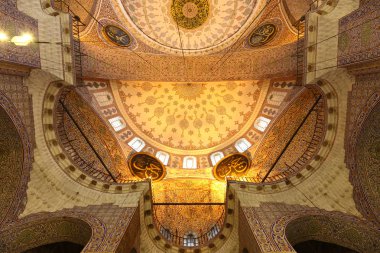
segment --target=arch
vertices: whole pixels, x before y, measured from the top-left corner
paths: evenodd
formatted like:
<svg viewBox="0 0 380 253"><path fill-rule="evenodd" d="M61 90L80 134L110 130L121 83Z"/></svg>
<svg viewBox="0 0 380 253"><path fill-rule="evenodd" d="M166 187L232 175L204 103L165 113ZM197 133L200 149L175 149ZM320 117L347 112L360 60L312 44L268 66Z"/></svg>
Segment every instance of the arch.
<svg viewBox="0 0 380 253"><path fill-rule="evenodd" d="M30 172L32 165L32 145L25 126L12 102L0 91L0 170L1 174L0 181L0 226L14 220L22 211L26 203L26 192L27 186L30 176Z"/></svg>
<svg viewBox="0 0 380 253"><path fill-rule="evenodd" d="M298 253L359 253L359 252L346 248L345 247L330 243L322 242L315 240L308 240L310 241L305 241L297 244L293 246Z"/></svg>
<svg viewBox="0 0 380 253"><path fill-rule="evenodd" d="M380 164L380 135L378 129L380 122L380 93L374 93L362 110L362 113L359 115L349 139L348 149L346 151L347 161L350 172L350 180L354 188L354 198L357 208L364 216L370 220L380 224L380 187L378 183L380 172L378 169Z"/></svg>
<svg viewBox="0 0 380 253"><path fill-rule="evenodd" d="M244 138L240 139L235 143L235 148L241 153L242 153L249 149L252 145L249 141Z"/></svg>
<svg viewBox="0 0 380 253"><path fill-rule="evenodd" d="M330 98L329 102L325 91L315 85L308 85L299 91L289 103L272 122L264 122L254 126L257 127L265 127L264 134L255 151L251 153L253 162L252 167L245 176L248 177L254 177L257 175L263 179L269 171L271 166L275 164L267 178L265 183L277 183L291 177L295 176L303 170L302 175L311 174L312 170L309 173L304 169L315 160L313 156L325 154L329 151L329 147L321 149L323 140L326 140L327 125L334 120L334 114L327 114L327 104L336 100L330 91ZM312 165L317 167L316 162ZM335 137L335 134L330 137Z"/></svg>
<svg viewBox="0 0 380 253"><path fill-rule="evenodd" d="M52 109L45 108L48 113L44 114L44 118L49 122L48 118L52 115L53 123L53 129L58 138L48 138L53 142L59 143L62 148L62 156L64 152L72 163L82 172L94 179L106 182L114 182L113 178L117 177L118 182L124 182L133 178L129 171L125 169L127 164L124 158L124 152L117 139L115 131L121 130L124 126L118 117L113 118L108 121L102 118L99 114L88 102L79 91L72 87L66 87L59 83L52 83L49 88L45 96L46 101L43 103L48 103L49 99L56 100ZM55 93L52 89L56 89Z"/></svg>
<svg viewBox="0 0 380 253"><path fill-rule="evenodd" d="M254 124L254 127L258 130L262 132L264 132L268 126L270 124L271 120L265 117L261 116L257 118Z"/></svg>
<svg viewBox="0 0 380 253"><path fill-rule="evenodd" d="M162 151L158 151L156 154L156 156L165 166L168 165L170 156L168 153Z"/></svg>
<svg viewBox="0 0 380 253"><path fill-rule="evenodd" d="M380 238L380 232L370 223L359 219L353 216L346 215L339 212L330 212L319 210L317 211L312 211L300 212L280 218L273 226L273 231L276 243L284 250L294 250L292 246L302 242L313 240L334 244L359 252L363 253L378 252L380 248L380 244L377 239Z"/></svg>
<svg viewBox="0 0 380 253"><path fill-rule="evenodd" d="M216 152L210 155L211 162L214 167L224 156L224 153L220 151L218 152Z"/></svg>
<svg viewBox="0 0 380 253"><path fill-rule="evenodd" d="M103 237L105 233L103 226L98 220L84 213L78 214L67 212L62 212L60 213L43 213L29 216L5 228L4 230L0 231L0 251L5 253L16 252L22 252L39 247L40 246L62 242L67 242L82 245L86 249L99 247L103 240Z"/></svg>
<svg viewBox="0 0 380 253"><path fill-rule="evenodd" d="M196 157L192 156L187 156L183 158L183 168L186 169L196 169L197 167L197 161Z"/></svg>
<svg viewBox="0 0 380 253"><path fill-rule="evenodd" d="M131 140L128 144L128 145L136 151L139 152L145 147L145 142L141 139L137 137L135 137L135 138Z"/></svg>
<svg viewBox="0 0 380 253"><path fill-rule="evenodd" d="M197 234L193 232L188 232L188 233L184 235L183 246L188 247L195 247L199 246L199 240Z"/></svg>
<svg viewBox="0 0 380 253"><path fill-rule="evenodd" d="M112 118L108 120L111 125L116 132L117 132L125 128L126 126L126 125L122 117L118 116L113 118Z"/></svg>
<svg viewBox="0 0 380 253"><path fill-rule="evenodd" d="M58 242L39 246L23 252L24 253L48 253L53 252L51 253L57 252L61 252L80 253L83 249L83 245L82 245L75 243L64 241L62 242Z"/></svg>

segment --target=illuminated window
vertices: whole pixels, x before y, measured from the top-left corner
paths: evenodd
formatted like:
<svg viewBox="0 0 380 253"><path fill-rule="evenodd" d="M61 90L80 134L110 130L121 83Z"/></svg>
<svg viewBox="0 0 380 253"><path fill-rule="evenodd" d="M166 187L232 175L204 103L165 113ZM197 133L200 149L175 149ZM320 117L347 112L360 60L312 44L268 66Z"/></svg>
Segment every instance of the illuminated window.
<svg viewBox="0 0 380 253"><path fill-rule="evenodd" d="M215 166L224 156L225 155L221 152L218 152L211 154L210 158L213 166Z"/></svg>
<svg viewBox="0 0 380 253"><path fill-rule="evenodd" d="M187 233L184 237L183 245L186 247L195 247L199 245L199 239L197 238L195 233L189 232L191 233Z"/></svg>
<svg viewBox="0 0 380 253"><path fill-rule="evenodd" d="M260 117L258 118L257 118L254 124L255 128L260 131L263 132L264 132L267 127L271 121L271 120L264 117Z"/></svg>
<svg viewBox="0 0 380 253"><path fill-rule="evenodd" d="M133 140L128 143L128 145L136 151L139 152L144 148L145 144L145 142L139 138L135 137Z"/></svg>
<svg viewBox="0 0 380 253"><path fill-rule="evenodd" d="M235 148L241 153L242 153L249 149L252 145L251 143L244 138L243 138L239 140L235 143Z"/></svg>
<svg viewBox="0 0 380 253"><path fill-rule="evenodd" d="M117 117L110 119L109 120L110 124L111 124L115 131L119 131L124 128L126 127L126 126L122 118L118 116L119 117Z"/></svg>
<svg viewBox="0 0 380 253"><path fill-rule="evenodd" d="M156 157L165 165L168 165L169 158L169 154L166 153L161 151L159 151L156 153Z"/></svg>
<svg viewBox="0 0 380 253"><path fill-rule="evenodd" d="M161 226L160 229L161 234L168 240L171 241L172 239L172 233L171 235L170 230L165 228Z"/></svg>
<svg viewBox="0 0 380 253"><path fill-rule="evenodd" d="M188 169L196 169L197 167L197 162L196 158L191 156L186 156L188 157L184 157L183 162L183 168Z"/></svg>
<svg viewBox="0 0 380 253"><path fill-rule="evenodd" d="M216 224L216 225L213 226L207 234L208 239L210 240L216 236L220 231L220 226Z"/></svg>

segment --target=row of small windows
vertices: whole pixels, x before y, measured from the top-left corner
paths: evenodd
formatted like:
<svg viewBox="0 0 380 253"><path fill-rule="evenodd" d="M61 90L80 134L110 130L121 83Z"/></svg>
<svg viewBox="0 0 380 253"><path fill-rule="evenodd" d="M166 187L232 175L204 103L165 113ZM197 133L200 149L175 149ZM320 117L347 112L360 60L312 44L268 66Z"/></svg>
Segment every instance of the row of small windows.
<svg viewBox="0 0 380 253"><path fill-rule="evenodd" d="M261 116L257 118L254 124L254 127L258 130L262 132L264 132L268 126L270 124L271 120L262 116ZM112 126L116 132L117 132L125 128L126 126L126 125L122 117L119 116L109 119L109 122ZM235 146L236 148L236 145Z"/></svg>
<svg viewBox="0 0 380 253"><path fill-rule="evenodd" d="M259 131L264 132L268 126L270 124L271 120L264 117L258 117L253 126ZM242 153L248 150L252 145L246 138L242 138L235 142L235 147L238 152ZM141 139L135 136L128 144L129 146L137 152L141 152L145 146L145 142ZM183 166L181 166L185 169L197 169L197 158L193 156L186 156L183 160ZM110 124L111 124L115 131L119 131L126 127L126 126L122 118L118 116L109 120ZM168 165L170 156L168 153L161 151L156 152L156 156L164 165ZM210 159L213 166L215 166L224 156L223 152L218 151L210 155Z"/></svg>
<svg viewBox="0 0 380 253"><path fill-rule="evenodd" d="M197 167L197 158L193 156L187 156L183 158L183 166L181 166L185 169L196 169ZM145 146L146 145L144 141L137 137L133 138L128 144L129 146L137 152L141 152L142 150ZM249 149L252 145L249 141L244 138L242 138L235 143L235 147L238 151L242 153ZM165 166L168 165L170 156L168 153L162 151L158 151L156 154L157 159L159 159ZM210 155L211 162L214 167L224 156L224 153L219 151Z"/></svg>

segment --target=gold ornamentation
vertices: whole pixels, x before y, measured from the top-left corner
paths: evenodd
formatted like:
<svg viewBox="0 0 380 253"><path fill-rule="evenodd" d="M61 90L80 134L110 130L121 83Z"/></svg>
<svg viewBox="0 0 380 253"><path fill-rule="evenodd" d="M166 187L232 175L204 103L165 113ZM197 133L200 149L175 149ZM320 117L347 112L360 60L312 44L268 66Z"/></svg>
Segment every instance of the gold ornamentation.
<svg viewBox="0 0 380 253"><path fill-rule="evenodd" d="M221 149L234 142L250 128L254 122L258 111L257 102L265 97L265 91L257 81L240 81L196 83L180 82L171 83L163 82L133 82L122 81L122 85L113 85L113 90L119 107L129 127L142 139L154 147L170 154L174 153L184 155L199 155Z"/></svg>
<svg viewBox="0 0 380 253"><path fill-rule="evenodd" d="M256 47L264 45L271 41L273 39L277 32L277 29L275 25L273 24L264 24L256 29L252 34L249 39L249 42L252 47Z"/></svg>
<svg viewBox="0 0 380 253"><path fill-rule="evenodd" d="M213 169L213 174L216 179L220 181L224 181L228 175L229 176L239 177L244 175L250 167L250 161L248 157L246 155L242 154L233 154L226 157L217 163L217 164Z"/></svg>
<svg viewBox="0 0 380 253"><path fill-rule="evenodd" d="M165 176L166 174L166 170L163 164L157 159L149 154L145 153L135 153L130 159L128 164L132 174L142 179L149 178L150 178L154 181L158 181L162 180Z"/></svg>
<svg viewBox="0 0 380 253"><path fill-rule="evenodd" d="M206 20L208 16L209 12L209 4L207 0L174 0L171 9L171 13L178 26L188 29L193 29L198 27L202 25Z"/></svg>
<svg viewBox="0 0 380 253"><path fill-rule="evenodd" d="M205 84L199 83L178 83L178 84L174 86L174 90L177 95L182 99L187 100L194 100L201 96L206 89L205 86Z"/></svg>
<svg viewBox="0 0 380 253"><path fill-rule="evenodd" d="M107 40L114 44L118 46L125 47L129 46L131 44L131 40L130 37L127 32L122 29L122 28L112 25L108 25L103 28L103 33Z"/></svg>

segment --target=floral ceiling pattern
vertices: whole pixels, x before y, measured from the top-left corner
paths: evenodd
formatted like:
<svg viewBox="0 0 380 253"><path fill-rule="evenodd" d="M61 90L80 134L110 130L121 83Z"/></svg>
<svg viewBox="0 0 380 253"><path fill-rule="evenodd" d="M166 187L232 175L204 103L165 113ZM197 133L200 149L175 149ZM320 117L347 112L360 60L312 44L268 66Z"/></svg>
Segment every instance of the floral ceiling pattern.
<svg viewBox="0 0 380 253"><path fill-rule="evenodd" d="M119 107L128 124L143 139L158 148L167 152L187 155L207 153L227 146L234 142L250 128L256 118L259 108L258 102L265 98L266 90L258 81L243 81L207 83L176 83L132 82L122 81L112 86L113 92Z"/></svg>
<svg viewBox="0 0 380 253"><path fill-rule="evenodd" d="M182 48L186 54L194 54L202 52L207 52L216 48L221 50L234 43L247 29L256 19L256 13L258 12L263 1L257 2L257 0L234 0L230 1L224 0L154 0L150 1L132 0L113 0L116 11L119 15L120 20L124 19L129 29L136 31L142 40L150 46L162 52L171 53L182 53Z"/></svg>

